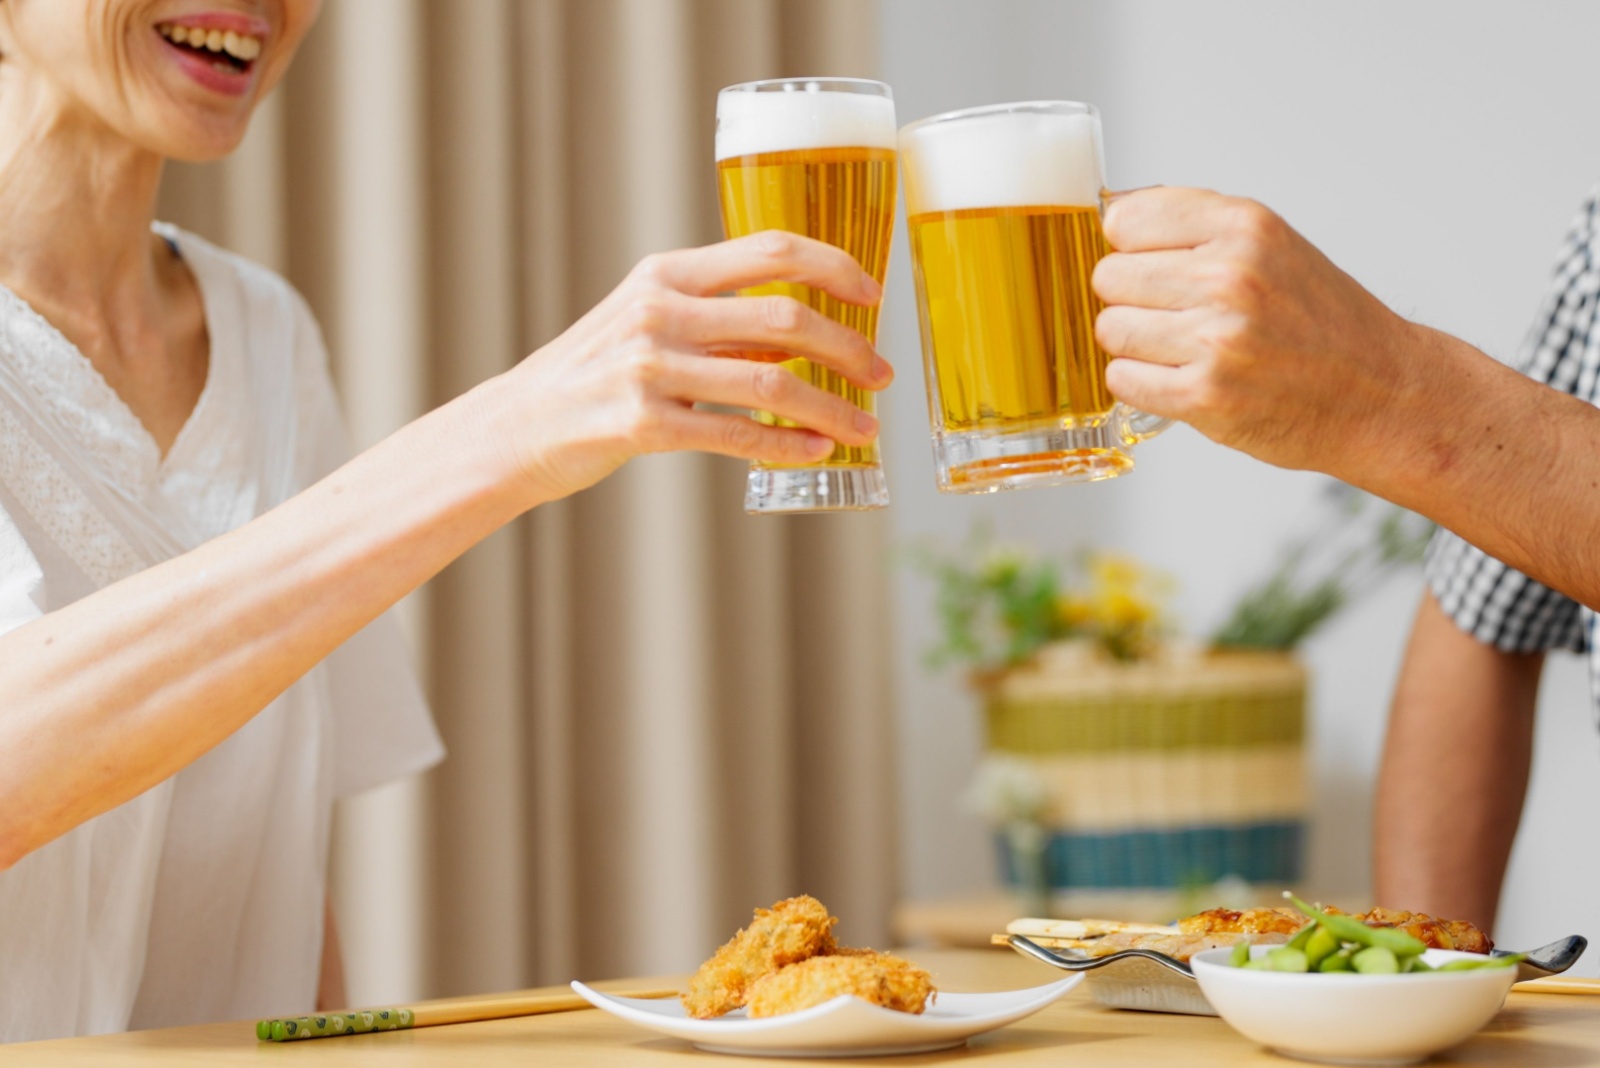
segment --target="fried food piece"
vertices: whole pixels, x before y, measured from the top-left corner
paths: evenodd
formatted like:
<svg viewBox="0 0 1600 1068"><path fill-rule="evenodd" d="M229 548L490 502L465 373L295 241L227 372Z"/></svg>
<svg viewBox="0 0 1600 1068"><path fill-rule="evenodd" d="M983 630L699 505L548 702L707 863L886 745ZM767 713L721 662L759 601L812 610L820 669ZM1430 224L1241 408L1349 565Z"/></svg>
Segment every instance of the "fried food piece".
<svg viewBox="0 0 1600 1068"><path fill-rule="evenodd" d="M1452 949L1475 953L1490 953L1494 943L1471 922L1439 919L1423 914L1377 907L1356 917L1367 925L1398 928L1417 938L1430 948Z"/></svg>
<svg viewBox="0 0 1600 1068"><path fill-rule="evenodd" d="M1453 949L1486 954L1493 944L1482 931L1467 921L1443 920L1423 914L1379 907L1353 917L1361 922L1374 926L1399 928L1417 938L1430 948ZM1240 911L1218 908L1179 920L1178 928L1186 934L1197 935L1251 934L1278 933L1290 936L1308 921L1296 910L1285 908L1265 908ZM1327 905L1327 912L1344 915L1341 910Z"/></svg>
<svg viewBox="0 0 1600 1068"><path fill-rule="evenodd" d="M695 972L680 999L689 1015L701 1019L716 1018L744 1005L750 985L770 972L836 949L832 932L838 918L831 916L825 906L810 896L802 895L778 902L771 909L757 909L750 925L740 930Z"/></svg>
<svg viewBox="0 0 1600 1068"><path fill-rule="evenodd" d="M1292 908L1259 908L1240 911L1218 907L1178 921L1178 928L1186 934L1200 935L1213 934L1277 934L1292 935L1309 921Z"/></svg>
<svg viewBox="0 0 1600 1068"><path fill-rule="evenodd" d="M896 1011L921 1014L935 990L928 972L902 959L870 950L841 949L838 953L814 957L787 966L756 981L749 989L748 1015L753 1018L776 1016L796 1012L847 994Z"/></svg>
<svg viewBox="0 0 1600 1068"><path fill-rule="evenodd" d="M1111 934L1079 945L1081 952L1090 957L1105 956L1128 949L1142 949L1156 951L1186 962L1196 954L1210 949L1229 948L1240 940L1255 944L1282 944L1289 940L1290 934L1275 932L1229 932L1156 934L1147 932L1127 932Z"/></svg>

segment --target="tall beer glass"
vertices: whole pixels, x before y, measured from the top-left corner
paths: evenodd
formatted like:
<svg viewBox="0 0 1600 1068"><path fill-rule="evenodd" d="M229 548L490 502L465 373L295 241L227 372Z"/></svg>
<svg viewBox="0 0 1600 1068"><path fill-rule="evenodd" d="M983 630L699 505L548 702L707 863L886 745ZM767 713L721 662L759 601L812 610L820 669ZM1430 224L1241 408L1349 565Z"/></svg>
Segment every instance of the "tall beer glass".
<svg viewBox="0 0 1600 1068"><path fill-rule="evenodd" d="M896 131L892 93L886 84L867 80L807 78L747 82L720 91L717 110L716 153L721 211L728 238L769 229L788 230L827 242L850 252L881 284L886 272L896 204ZM863 447L838 446L822 463L803 466L751 465L744 506L751 513L873 509L889 504L877 443ZM876 341L878 308L847 304L805 285L779 282L740 291L745 295L788 295ZM873 413L875 395L848 382L839 374L803 359L789 359L783 365L800 377ZM769 413L756 412L755 419L773 425L794 425Z"/></svg>
<svg viewBox="0 0 1600 1068"><path fill-rule="evenodd" d="M1110 478L1132 470L1130 447L1168 425L1116 403L1105 385L1107 356L1094 339L1095 318L1102 306L1089 284L1095 265L1109 250L1101 225L1101 202L1105 187L1099 118L1092 106L1073 102L1033 102L982 107L939 115L906 126L899 137L939 489L946 492L971 493Z"/></svg>

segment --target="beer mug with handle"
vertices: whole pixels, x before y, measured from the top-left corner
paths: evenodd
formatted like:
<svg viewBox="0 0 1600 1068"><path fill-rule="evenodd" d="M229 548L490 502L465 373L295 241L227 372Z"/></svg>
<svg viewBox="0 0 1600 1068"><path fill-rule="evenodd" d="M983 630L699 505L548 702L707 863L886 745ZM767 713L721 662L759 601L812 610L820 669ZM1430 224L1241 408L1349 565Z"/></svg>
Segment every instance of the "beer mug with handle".
<svg viewBox="0 0 1600 1068"><path fill-rule="evenodd" d="M743 83L720 91L717 108L716 151L720 201L725 232L731 238L766 229L788 230L824 241L848 251L881 284L885 279L896 208L896 123L891 88L878 81L831 78L792 78ZM802 466L751 465L745 501L746 510L755 513L880 509L889 503L877 442L866 446L838 446L823 462ZM876 341L879 308L847 304L801 283L777 282L741 291L745 294L790 296ZM836 372L803 359L790 359L784 365L810 383L841 396L872 414L875 410L874 394L851 384ZM768 413L756 412L755 419L773 424L789 425Z"/></svg>
<svg viewBox="0 0 1600 1068"><path fill-rule="evenodd" d="M1164 430L1169 423L1115 402L1104 381L1108 357L1094 339L1095 318L1102 306L1091 287L1092 270L1109 249L1100 221L1105 188L1100 120L1092 106L1075 102L1040 101L980 107L934 116L903 127L899 139L938 482L944 492L973 493L1111 478L1133 469L1130 447Z"/></svg>

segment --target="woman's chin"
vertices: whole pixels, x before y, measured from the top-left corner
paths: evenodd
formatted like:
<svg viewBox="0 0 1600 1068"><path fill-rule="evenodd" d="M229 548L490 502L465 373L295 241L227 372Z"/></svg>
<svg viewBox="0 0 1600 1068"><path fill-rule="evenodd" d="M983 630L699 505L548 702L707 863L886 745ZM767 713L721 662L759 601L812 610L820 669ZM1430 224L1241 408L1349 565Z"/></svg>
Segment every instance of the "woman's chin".
<svg viewBox="0 0 1600 1068"><path fill-rule="evenodd" d="M124 136L146 150L172 160L197 163L214 161L228 155L240 144L248 130L249 112L224 117L191 108L179 108L169 104L142 118L135 129L124 131Z"/></svg>

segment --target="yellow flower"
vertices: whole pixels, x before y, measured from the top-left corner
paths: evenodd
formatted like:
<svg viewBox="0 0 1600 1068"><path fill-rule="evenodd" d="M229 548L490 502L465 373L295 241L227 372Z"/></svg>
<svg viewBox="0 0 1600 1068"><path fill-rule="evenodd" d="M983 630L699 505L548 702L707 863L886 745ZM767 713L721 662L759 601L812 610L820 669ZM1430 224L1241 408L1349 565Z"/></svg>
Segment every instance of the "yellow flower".
<svg viewBox="0 0 1600 1068"><path fill-rule="evenodd" d="M1088 566L1092 584L1099 591L1114 591L1131 590L1145 583L1146 577L1143 566L1134 558L1110 553L1097 553L1090 558Z"/></svg>
<svg viewBox="0 0 1600 1068"><path fill-rule="evenodd" d="M1103 626L1120 629L1141 626L1149 623L1159 615L1159 608L1153 602L1125 591L1112 591L1101 596L1098 603L1098 616Z"/></svg>
<svg viewBox="0 0 1600 1068"><path fill-rule="evenodd" d="M1060 623L1069 630L1077 630L1087 626L1096 616L1096 606L1088 600L1079 596L1067 595L1059 598L1056 603L1057 616Z"/></svg>

